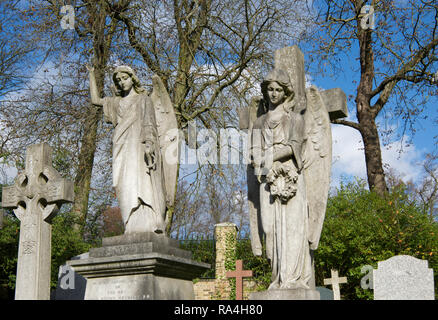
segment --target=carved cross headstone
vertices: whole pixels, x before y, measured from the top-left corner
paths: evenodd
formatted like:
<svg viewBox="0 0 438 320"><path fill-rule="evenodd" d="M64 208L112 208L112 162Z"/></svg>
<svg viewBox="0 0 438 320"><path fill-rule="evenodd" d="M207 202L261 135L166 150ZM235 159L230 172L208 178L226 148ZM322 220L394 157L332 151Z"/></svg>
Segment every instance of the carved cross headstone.
<svg viewBox="0 0 438 320"><path fill-rule="evenodd" d="M304 56L301 50L296 46L292 46L279 49L275 52L275 67L284 70L288 73L296 95L303 98L305 95L305 77ZM347 117L348 113L346 100L346 96L342 89L337 88L321 91L320 93L325 104L331 120ZM240 129L248 129L250 118L255 119L257 111L258 102L255 102L252 107L239 109L239 123Z"/></svg>
<svg viewBox="0 0 438 320"><path fill-rule="evenodd" d="M17 176L14 185L2 188L2 207L13 209L14 213L20 221L20 233L15 298L17 300L50 300L51 235L51 221L58 211L63 203L73 201L74 194L73 189L73 183L62 178L52 166L51 156L52 150L48 144L44 143L27 147L25 170Z"/></svg>
<svg viewBox="0 0 438 320"><path fill-rule="evenodd" d="M236 270L234 271L228 271L225 275L229 278L236 278L236 300L243 300L243 278L246 277L252 277L252 271L248 270L243 270L243 265L242 260L236 260Z"/></svg>
<svg viewBox="0 0 438 320"><path fill-rule="evenodd" d="M339 284L346 283L347 283L347 278L345 277L338 278L338 271L332 269L331 272L331 277L333 278L325 279L324 280L324 285L332 285L333 293L333 299L336 300L341 300L340 297L340 288Z"/></svg>

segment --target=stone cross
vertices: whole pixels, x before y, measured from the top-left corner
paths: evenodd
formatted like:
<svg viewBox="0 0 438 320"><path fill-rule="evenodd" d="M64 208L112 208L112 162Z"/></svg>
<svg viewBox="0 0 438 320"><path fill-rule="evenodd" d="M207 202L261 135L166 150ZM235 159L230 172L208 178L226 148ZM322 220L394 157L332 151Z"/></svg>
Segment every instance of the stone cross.
<svg viewBox="0 0 438 320"><path fill-rule="evenodd" d="M331 277L333 278L325 279L324 280L324 285L332 285L333 291L333 299L336 300L341 300L340 297L340 288L339 284L346 283L347 283L347 278L345 277L338 278L338 271L332 269L331 272Z"/></svg>
<svg viewBox="0 0 438 320"><path fill-rule="evenodd" d="M296 95L299 97L305 97L305 76L304 55L297 45L293 46L282 48L275 51L275 67L284 70L288 73ZM346 98L346 95L341 88L335 88L322 91L320 93L328 112L331 121L341 118L347 117L348 113ZM256 120L257 106L253 107L249 107L238 109L239 115L239 125L240 129L249 129L250 119Z"/></svg>
<svg viewBox="0 0 438 320"><path fill-rule="evenodd" d="M45 143L29 146L26 152L25 170L16 177L15 182L12 186L4 187L2 191L2 207L13 209L14 213L20 221L20 230L15 300L50 300L51 236L51 221L58 211L63 203L73 201L74 194L73 189L73 183L62 178L52 166L51 153L51 147Z"/></svg>
<svg viewBox="0 0 438 320"><path fill-rule="evenodd" d="M228 271L225 275L229 278L236 278L236 300L243 300L243 278L246 277L252 277L252 271L248 270L243 270L243 265L242 260L236 260L236 270L234 271Z"/></svg>

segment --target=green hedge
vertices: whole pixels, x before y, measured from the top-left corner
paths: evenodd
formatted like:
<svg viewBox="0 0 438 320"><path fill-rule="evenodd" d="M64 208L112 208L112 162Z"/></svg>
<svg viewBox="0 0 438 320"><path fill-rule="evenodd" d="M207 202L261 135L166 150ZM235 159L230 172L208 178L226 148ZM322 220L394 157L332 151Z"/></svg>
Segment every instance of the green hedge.
<svg viewBox="0 0 438 320"><path fill-rule="evenodd" d="M429 260L429 268L433 268L435 273L435 292L438 293L438 225L436 221L430 221L428 217L416 203L410 200L404 186L400 185L389 192L386 198L382 198L365 188L365 182L358 181L341 186L336 195L329 198L325 220L319 247L315 254L315 269L317 285L323 286L323 278L331 278L330 269L338 269L340 276L348 277L348 284L341 284L342 299L372 299L373 291L361 289L360 280L366 275L361 273L361 268L366 265L370 265L376 270L378 261L382 261L396 255L409 255L421 259Z"/></svg>

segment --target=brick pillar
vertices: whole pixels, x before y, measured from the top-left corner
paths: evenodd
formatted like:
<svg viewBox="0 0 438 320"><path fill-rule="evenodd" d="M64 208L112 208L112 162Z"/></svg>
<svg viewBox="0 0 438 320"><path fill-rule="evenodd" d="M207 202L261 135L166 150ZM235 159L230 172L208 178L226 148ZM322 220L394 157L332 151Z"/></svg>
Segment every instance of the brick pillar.
<svg viewBox="0 0 438 320"><path fill-rule="evenodd" d="M215 227L216 251L216 279L226 279L225 261L226 257L226 252L227 250L236 252L236 247L227 247L226 238L227 240L227 234L231 233L231 238L232 236L235 241L237 237L237 226L233 223L226 222L224 223L216 224Z"/></svg>

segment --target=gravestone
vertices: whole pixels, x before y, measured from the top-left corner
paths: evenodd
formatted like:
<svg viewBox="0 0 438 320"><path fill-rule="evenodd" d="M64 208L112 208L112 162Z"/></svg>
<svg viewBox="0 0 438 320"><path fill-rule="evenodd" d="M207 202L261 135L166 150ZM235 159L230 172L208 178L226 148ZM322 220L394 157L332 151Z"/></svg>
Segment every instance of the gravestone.
<svg viewBox="0 0 438 320"><path fill-rule="evenodd" d="M428 268L428 261L419 259L406 255L398 255L378 263L378 269L373 271L374 300L435 300L434 287L434 280L433 269Z"/></svg>
<svg viewBox="0 0 438 320"><path fill-rule="evenodd" d="M252 274L253 275L251 270L243 270L243 264L242 260L236 260L236 270L234 271L228 271L225 275L229 278L235 278L236 280L236 300L243 300L243 281L242 281L244 277L252 277Z"/></svg>
<svg viewBox="0 0 438 320"><path fill-rule="evenodd" d="M194 299L193 279L209 269L210 265L192 260L192 252L179 249L177 240L169 238L164 235L150 232L126 234L102 239L102 247L90 249L88 258L66 261L67 265L72 267L75 272L86 279L85 300L190 300Z"/></svg>
<svg viewBox="0 0 438 320"><path fill-rule="evenodd" d="M64 264L59 267L57 288L56 288L54 300L84 300L85 296L85 292L87 280L79 274L74 271L68 264ZM85 259L89 258L89 252L70 258L73 260Z"/></svg>
<svg viewBox="0 0 438 320"><path fill-rule="evenodd" d="M345 277L340 277L339 279L338 272L339 271L331 269L331 278L327 279L324 279L324 285L331 285L333 289L333 300L341 300L340 289L340 288L339 284L346 283L347 283L347 278Z"/></svg>
<svg viewBox="0 0 438 320"><path fill-rule="evenodd" d="M27 149L25 171L17 176L14 185L2 188L2 207L13 209L14 213L20 221L20 231L15 295L15 300L50 300L51 242L51 222L63 203L73 201L74 194L73 189L73 183L62 178L52 166L51 154L52 150L48 144L44 143L31 146Z"/></svg>
<svg viewBox="0 0 438 320"><path fill-rule="evenodd" d="M333 291L325 287L316 287L316 289L320 294L320 300L334 300L334 295Z"/></svg>

